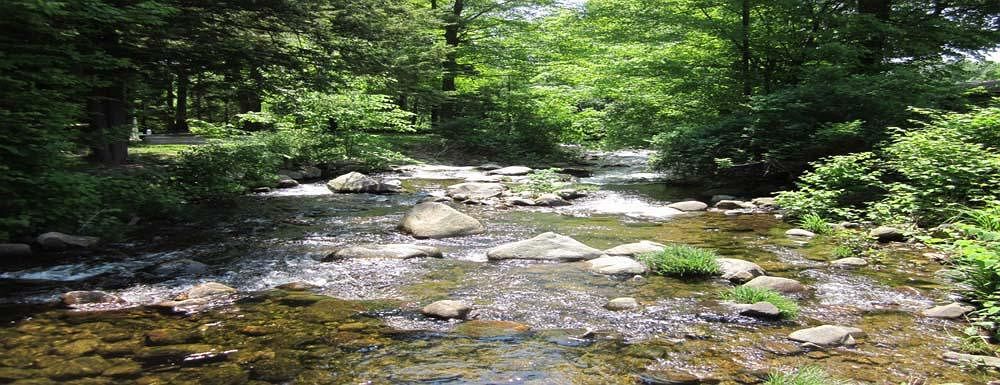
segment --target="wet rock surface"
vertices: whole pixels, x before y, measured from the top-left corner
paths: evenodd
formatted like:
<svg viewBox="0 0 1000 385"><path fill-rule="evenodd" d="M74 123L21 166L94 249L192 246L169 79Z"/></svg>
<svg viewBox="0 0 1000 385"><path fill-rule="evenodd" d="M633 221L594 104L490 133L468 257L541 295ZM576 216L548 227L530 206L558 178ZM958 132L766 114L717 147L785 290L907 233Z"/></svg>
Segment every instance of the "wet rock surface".
<svg viewBox="0 0 1000 385"><path fill-rule="evenodd" d="M479 221L472 217L441 203L428 202L419 204L405 214L398 228L404 232L412 235L417 238L447 238L481 233L486 230Z"/></svg>
<svg viewBox="0 0 1000 385"><path fill-rule="evenodd" d="M525 240L502 245L487 251L488 258L492 260L519 259L550 260L555 261L573 261L593 259L602 255L601 251L588 246L567 236L550 232L541 234L533 238Z"/></svg>

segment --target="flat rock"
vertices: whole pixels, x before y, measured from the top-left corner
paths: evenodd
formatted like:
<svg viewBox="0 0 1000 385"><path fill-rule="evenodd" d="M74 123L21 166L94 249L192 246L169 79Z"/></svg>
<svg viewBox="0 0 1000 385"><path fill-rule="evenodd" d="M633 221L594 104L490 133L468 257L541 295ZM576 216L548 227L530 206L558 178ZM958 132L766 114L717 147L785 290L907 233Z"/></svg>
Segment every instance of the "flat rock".
<svg viewBox="0 0 1000 385"><path fill-rule="evenodd" d="M606 305L605 303L605 308L609 310L616 311L629 310L638 309L640 305L638 303L635 298L629 297L622 297L618 298L611 299Z"/></svg>
<svg viewBox="0 0 1000 385"><path fill-rule="evenodd" d="M612 256L634 256L651 253L657 253L663 251L666 246L662 244L650 241L641 241L639 242L626 244L617 246L604 251L604 254Z"/></svg>
<svg viewBox="0 0 1000 385"><path fill-rule="evenodd" d="M526 175L534 171L531 168L523 166L511 166L487 171L485 175L519 176Z"/></svg>
<svg viewBox="0 0 1000 385"><path fill-rule="evenodd" d="M757 277L767 274L760 266L752 262L739 259L729 258L718 258L717 261L720 267L722 274L722 278L734 282L741 283L749 281Z"/></svg>
<svg viewBox="0 0 1000 385"><path fill-rule="evenodd" d="M487 163L477 167L478 169L486 171L495 170L502 168L500 165L492 163Z"/></svg>
<svg viewBox="0 0 1000 385"><path fill-rule="evenodd" d="M702 211L706 210L709 206L706 203L698 201L684 201L680 202L673 203L667 206L668 207L687 212Z"/></svg>
<svg viewBox="0 0 1000 385"><path fill-rule="evenodd" d="M776 202L776 198L768 197L761 197L757 198L751 199L751 203L758 207L767 208L777 208L778 206Z"/></svg>
<svg viewBox="0 0 1000 385"><path fill-rule="evenodd" d="M223 295L236 293L236 289L220 283L214 282L208 282L193 287L176 299L181 300L188 300L204 298L219 295Z"/></svg>
<svg viewBox="0 0 1000 385"><path fill-rule="evenodd" d="M472 320L459 324L455 329L455 333L475 338L491 338L521 334L530 330L530 326L516 322L495 320Z"/></svg>
<svg viewBox="0 0 1000 385"><path fill-rule="evenodd" d="M769 289L780 293L791 294L795 294L804 292L808 290L806 286L795 280L781 277L763 276L758 276L745 283L743 286L766 289Z"/></svg>
<svg viewBox="0 0 1000 385"><path fill-rule="evenodd" d="M501 245L488 251L487 255L490 260L523 259L560 261L571 261L588 260L600 257L602 252L577 241L572 238L551 232L547 232L530 239Z"/></svg>
<svg viewBox="0 0 1000 385"><path fill-rule="evenodd" d="M189 259L177 259L179 260L168 261L155 266L151 271L154 274L163 278L171 278L181 276L188 276L205 274L209 270L209 266L203 263Z"/></svg>
<svg viewBox="0 0 1000 385"><path fill-rule="evenodd" d="M624 274L633 275L646 273L648 269L646 265L629 257L623 256L602 256L585 262L589 271L600 274L611 275L619 275Z"/></svg>
<svg viewBox="0 0 1000 385"><path fill-rule="evenodd" d="M339 193L373 193L378 194L395 193L401 191L401 187L397 183L381 182L363 174L356 172L350 172L350 173L342 175L328 182L327 186L331 191Z"/></svg>
<svg viewBox="0 0 1000 385"><path fill-rule="evenodd" d="M757 318L768 319L775 319L780 318L781 314L780 310L774 305L768 302L759 302L752 304L736 304L734 306L741 315Z"/></svg>
<svg viewBox="0 0 1000 385"><path fill-rule="evenodd" d="M574 189L561 189L554 192L554 194L565 200L570 200L582 198L587 196L587 192Z"/></svg>
<svg viewBox="0 0 1000 385"><path fill-rule="evenodd" d="M123 299L108 293L101 291L70 291L61 296L62 303L67 306L74 307L86 305L113 304L120 304L125 302Z"/></svg>
<svg viewBox="0 0 1000 385"><path fill-rule="evenodd" d="M794 341L814 344L824 346L852 345L855 338L864 336L863 330L858 328L835 325L823 325L815 327L796 331L790 334L789 338Z"/></svg>
<svg viewBox="0 0 1000 385"><path fill-rule="evenodd" d="M357 258L374 258L397 259L424 258L442 258L442 251L436 247L410 244L388 244L386 245L376 245L352 246L339 249L329 254L324 260L331 260Z"/></svg>
<svg viewBox="0 0 1000 385"><path fill-rule="evenodd" d="M835 267L850 268L862 267L867 265L868 263L865 259L856 257L849 257L836 260L830 262L831 265Z"/></svg>
<svg viewBox="0 0 1000 385"><path fill-rule="evenodd" d="M974 366L979 367L990 367L1000 369L1000 358L993 356L986 356L966 354L954 352L945 352L942 357L945 361L953 364Z"/></svg>
<svg viewBox="0 0 1000 385"><path fill-rule="evenodd" d="M784 235L791 237L796 237L811 238L816 236L816 234L810 231L802 229L795 228L786 231Z"/></svg>
<svg viewBox="0 0 1000 385"><path fill-rule="evenodd" d="M36 240L43 250L55 251L78 248L91 248L97 245L100 241L98 237L70 235L58 232L49 232L39 235Z"/></svg>
<svg viewBox="0 0 1000 385"><path fill-rule="evenodd" d="M8 259L15 259L31 257L32 255L32 250L30 245L18 243L0 243L0 261Z"/></svg>
<svg viewBox="0 0 1000 385"><path fill-rule="evenodd" d="M721 200L715 204L714 208L721 210L746 209L752 209L756 206L749 202L734 200Z"/></svg>
<svg viewBox="0 0 1000 385"><path fill-rule="evenodd" d="M924 310L920 313L924 316L931 318L954 319L962 318L966 314L976 309L972 306L968 306L957 303L951 303L951 304L939 306Z"/></svg>
<svg viewBox="0 0 1000 385"><path fill-rule="evenodd" d="M447 195L450 197L460 201L471 200L483 200L498 197L506 190L505 186L499 183L490 183L468 182L454 185L447 187Z"/></svg>
<svg viewBox="0 0 1000 385"><path fill-rule="evenodd" d="M534 200L537 207L538 206L554 207L563 206L567 206L572 204L555 194L543 194Z"/></svg>
<svg viewBox="0 0 1000 385"><path fill-rule="evenodd" d="M432 238L436 239L484 233L485 228L479 221L444 204L432 202L417 204L408 212L404 216L399 226L400 230L417 238Z"/></svg>
<svg viewBox="0 0 1000 385"><path fill-rule="evenodd" d="M878 241L883 243L894 242L902 242L906 240L906 237L902 230L894 227L884 226L880 226L870 231L869 235Z"/></svg>
<svg viewBox="0 0 1000 385"><path fill-rule="evenodd" d="M515 206L533 206L537 203L533 200L528 198L518 197L512 197L514 198L510 198L507 202Z"/></svg>
<svg viewBox="0 0 1000 385"><path fill-rule="evenodd" d="M429 317L444 319L466 319L472 308L463 302L451 300L442 300L429 304L421 309L421 313Z"/></svg>

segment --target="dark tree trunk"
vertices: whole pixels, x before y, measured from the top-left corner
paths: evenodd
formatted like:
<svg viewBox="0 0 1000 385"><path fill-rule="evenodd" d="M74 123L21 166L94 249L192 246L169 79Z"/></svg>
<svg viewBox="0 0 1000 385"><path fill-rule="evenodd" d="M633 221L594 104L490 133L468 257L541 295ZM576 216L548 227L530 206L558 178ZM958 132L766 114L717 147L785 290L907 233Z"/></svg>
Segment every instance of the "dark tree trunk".
<svg viewBox="0 0 1000 385"><path fill-rule="evenodd" d="M260 112L262 109L262 100L261 95L263 91L263 85L264 81L263 76L258 66L252 65L249 70L252 83L252 87L242 87L237 91L240 113L255 112Z"/></svg>
<svg viewBox="0 0 1000 385"><path fill-rule="evenodd" d="M892 7L891 0L858 0L858 12L860 15L873 17L878 23L873 23L868 27L872 30L867 31L866 35L863 39L863 43L865 50L861 57L862 71L867 73L878 72L886 56L886 50L887 36L882 30L885 24L890 20Z"/></svg>
<svg viewBox="0 0 1000 385"><path fill-rule="evenodd" d="M91 148L93 158L97 161L109 165L118 165L127 161L128 151L128 141L130 133L130 123L126 101L126 89L124 84L120 82L111 86L95 89L87 104L89 119L89 130L94 137Z"/></svg>
<svg viewBox="0 0 1000 385"><path fill-rule="evenodd" d="M455 111L455 107L452 93L456 90L456 79L459 71L459 67L457 61L457 50L460 43L459 35L463 26L463 21L461 17L464 7L464 0L455 0L454 6L445 21L445 29L444 34L445 42L448 48L443 65L442 84L441 89L444 93L444 99L441 104L436 115L437 120L443 123L451 121L454 117Z"/></svg>
<svg viewBox="0 0 1000 385"><path fill-rule="evenodd" d="M741 20L742 28L741 32L742 36L741 49L741 70L743 79L743 95L748 97L752 95L753 91L753 78L751 68L752 57L750 43L751 22L750 15L751 7L750 0L742 0L742 7Z"/></svg>
<svg viewBox="0 0 1000 385"><path fill-rule="evenodd" d="M189 85L189 76L186 71L186 69L180 69L177 74L177 99L173 124L172 129L173 132L185 133L190 131L187 120L188 119L187 104Z"/></svg>

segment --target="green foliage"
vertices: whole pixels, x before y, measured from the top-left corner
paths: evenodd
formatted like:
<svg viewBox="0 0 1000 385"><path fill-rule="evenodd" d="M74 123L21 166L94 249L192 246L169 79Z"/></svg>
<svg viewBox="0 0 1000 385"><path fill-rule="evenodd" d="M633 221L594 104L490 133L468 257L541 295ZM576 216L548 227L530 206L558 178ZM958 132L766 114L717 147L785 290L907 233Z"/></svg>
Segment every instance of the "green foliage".
<svg viewBox="0 0 1000 385"><path fill-rule="evenodd" d="M224 139L238 137L247 133L236 129L228 124L217 124L197 119L189 119L188 122L191 133L205 138L216 139Z"/></svg>
<svg viewBox="0 0 1000 385"><path fill-rule="evenodd" d="M181 153L180 158L173 170L173 176L177 184L187 195L196 199L221 199L244 193L250 188L273 185L277 180L276 175L284 160L281 154L274 152L261 135L237 141L217 143L193 147Z"/></svg>
<svg viewBox="0 0 1000 385"><path fill-rule="evenodd" d="M738 303L745 304L752 304L760 302L766 302L770 303L779 309L782 318L791 319L797 317L799 309L798 304L793 300L784 296L777 292L767 289L742 286L737 286L726 293L723 297L728 300Z"/></svg>
<svg viewBox="0 0 1000 385"><path fill-rule="evenodd" d="M813 170L802 175L797 182L797 190L780 192L777 198L778 205L786 210L791 217L799 217L809 214L814 214L829 218L848 219L855 219L861 216L866 204L880 197L882 190L881 171L878 166L879 162L875 154L868 152L832 157L815 164Z"/></svg>
<svg viewBox="0 0 1000 385"><path fill-rule="evenodd" d="M961 219L950 226L951 231L950 239L943 241L941 246L953 255L954 275L960 285L960 289L964 297L979 307L974 316L980 325L995 331L1000 323L1000 202L995 202L980 210L964 210Z"/></svg>
<svg viewBox="0 0 1000 385"><path fill-rule="evenodd" d="M677 244L670 244L661 252L641 255L637 258L644 263L656 274L680 277L702 277L720 274L721 269L717 261L718 255L712 250L699 248L687 245Z"/></svg>
<svg viewBox="0 0 1000 385"><path fill-rule="evenodd" d="M542 170L535 170L530 174L525 182L514 186L512 190L516 192L530 192L538 194L547 193L551 193L563 188L567 185L561 181L562 177L559 173L560 169L556 168L550 168Z"/></svg>
<svg viewBox="0 0 1000 385"><path fill-rule="evenodd" d="M829 234L834 230L825 219L818 215L813 213L804 215L800 220L799 226L804 229L812 232L816 234Z"/></svg>
<svg viewBox="0 0 1000 385"><path fill-rule="evenodd" d="M822 369L815 366L805 366L792 373L787 374L775 371L770 374L767 381L763 383L766 385L847 385L849 382L833 378Z"/></svg>

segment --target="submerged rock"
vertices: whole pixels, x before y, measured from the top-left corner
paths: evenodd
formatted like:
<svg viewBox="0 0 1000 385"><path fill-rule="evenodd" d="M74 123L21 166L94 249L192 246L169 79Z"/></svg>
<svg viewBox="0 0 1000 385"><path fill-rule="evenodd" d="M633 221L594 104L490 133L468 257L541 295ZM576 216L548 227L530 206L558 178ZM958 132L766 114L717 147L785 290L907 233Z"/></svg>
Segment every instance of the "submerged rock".
<svg viewBox="0 0 1000 385"><path fill-rule="evenodd" d="M674 370L658 370L648 372L638 375L638 383L645 385L705 385L718 384L721 380L714 378L707 377L705 378L696 376L685 372Z"/></svg>
<svg viewBox="0 0 1000 385"><path fill-rule="evenodd" d="M608 310L617 311L638 309L640 305L638 303L635 298L629 297L621 297L610 300L605 306Z"/></svg>
<svg viewBox="0 0 1000 385"><path fill-rule="evenodd" d="M906 237L903 231L897 228L886 226L881 226L870 231L869 235L874 238L879 242L885 243L892 242L902 242L906 240Z"/></svg>
<svg viewBox="0 0 1000 385"><path fill-rule="evenodd" d="M568 206L572 204L557 195L553 194L543 194L534 200L536 206L556 207L561 206Z"/></svg>
<svg viewBox="0 0 1000 385"><path fill-rule="evenodd" d="M459 301L449 300L442 300L429 304L421 309L421 313L426 316L441 319L458 319L463 320L467 318L472 309L469 305Z"/></svg>
<svg viewBox="0 0 1000 385"><path fill-rule="evenodd" d="M506 190L505 186L499 183L489 183L467 182L449 186L447 189L447 195L452 198L459 201L474 200L479 201L499 197Z"/></svg>
<svg viewBox="0 0 1000 385"><path fill-rule="evenodd" d="M600 274L611 275L616 275L625 274L632 275L645 273L648 269L646 265L640 262L625 256L603 256L585 262L589 271Z"/></svg>
<svg viewBox="0 0 1000 385"><path fill-rule="evenodd" d="M638 255L652 253L657 253L663 251L666 246L662 244L650 241L642 241L634 243L620 245L604 251L604 254L612 256L629 256L633 257Z"/></svg>
<svg viewBox="0 0 1000 385"><path fill-rule="evenodd" d="M947 352L942 355L942 357L945 361L953 364L974 366L979 367L989 367L997 369L1000 369L1000 358L992 356L973 355L954 352Z"/></svg>
<svg viewBox="0 0 1000 385"><path fill-rule="evenodd" d="M331 191L341 193L373 193L377 194L394 193L401 191L400 186L394 183L383 183L365 175L357 172L350 172L350 173L342 175L328 182L327 186Z"/></svg>
<svg viewBox="0 0 1000 385"><path fill-rule="evenodd" d="M10 259L16 259L30 257L32 254L32 250L29 244L11 243L0 243L0 262Z"/></svg>
<svg viewBox="0 0 1000 385"><path fill-rule="evenodd" d="M118 297L102 291L72 291L66 293L61 296L62 303L67 306L74 307L86 305L113 304L121 304L126 302Z"/></svg>
<svg viewBox="0 0 1000 385"><path fill-rule="evenodd" d="M752 262L739 259L729 258L717 258L717 262L722 273L722 278L734 282L741 283L749 281L756 277L765 275L766 273L760 266Z"/></svg>
<svg viewBox="0 0 1000 385"><path fill-rule="evenodd" d="M811 238L816 236L816 234L810 231L802 229L795 228L786 231L785 234L787 236L794 237L798 237Z"/></svg>
<svg viewBox="0 0 1000 385"><path fill-rule="evenodd" d="M399 226L400 230L417 238L445 238L484 233L485 228L478 220L441 203L428 202L416 205L408 212L404 216Z"/></svg>
<svg viewBox="0 0 1000 385"><path fill-rule="evenodd" d="M519 176L526 175L534 171L531 168L523 166L511 166L487 171L485 175Z"/></svg>
<svg viewBox="0 0 1000 385"><path fill-rule="evenodd" d="M183 294L182 294L175 299L180 300L186 300L204 298L219 295L223 295L236 293L238 290L223 284L215 282L208 282L193 287Z"/></svg>
<svg viewBox="0 0 1000 385"><path fill-rule="evenodd" d="M952 303L947 305L939 306L924 310L920 313L924 316L931 318L954 319L962 318L966 314L976 309L972 306L968 306L957 303Z"/></svg>
<svg viewBox="0 0 1000 385"><path fill-rule="evenodd" d="M317 286L310 284L306 282L297 281L295 282L291 282L279 285L275 288L282 290L289 291L306 291L318 288Z"/></svg>
<svg viewBox="0 0 1000 385"><path fill-rule="evenodd" d="M172 278L180 276L189 276L205 274L208 270L209 266L203 263L189 259L179 259L162 263L154 267L151 272L155 275L162 278Z"/></svg>
<svg viewBox="0 0 1000 385"><path fill-rule="evenodd" d="M863 330L858 328L835 325L823 325L815 327L796 331L790 334L789 338L794 341L814 344L824 346L854 345L854 339L865 336Z"/></svg>
<svg viewBox="0 0 1000 385"><path fill-rule="evenodd" d="M324 259L325 261L341 259L358 258L371 258L404 259L429 257L438 258L442 257L442 251L435 247L410 244L390 244L386 245L378 245L356 246L347 247L339 249L331 253Z"/></svg>
<svg viewBox="0 0 1000 385"><path fill-rule="evenodd" d="M667 206L668 207L687 212L702 211L706 210L708 208L708 204L698 201L684 201L673 203Z"/></svg>
<svg viewBox="0 0 1000 385"><path fill-rule="evenodd" d="M36 242L40 245L42 249L50 251L55 251L78 248L91 248L96 246L100 241L98 237L84 236L80 236L70 235L58 232L48 232L40 235L36 238Z"/></svg>
<svg viewBox="0 0 1000 385"><path fill-rule="evenodd" d="M488 251L487 255L490 260L519 259L547 260L556 261L571 261L588 260L600 257L602 252L577 241L569 237L550 232L546 232L530 239L501 245Z"/></svg>
<svg viewBox="0 0 1000 385"><path fill-rule="evenodd" d="M856 257L849 257L836 260L830 262L831 265L835 267L848 268L853 268L866 266L869 263L864 259Z"/></svg>
<svg viewBox="0 0 1000 385"><path fill-rule="evenodd" d="M515 335L524 333L530 330L530 326L512 321L486 320L472 320L456 326L455 332L462 335L475 338L488 338Z"/></svg>
<svg viewBox="0 0 1000 385"><path fill-rule="evenodd" d="M795 294L804 292L808 290L806 286L793 279L779 277L765 276L759 276L747 282L743 286L756 288L769 289L780 293L791 294Z"/></svg>

